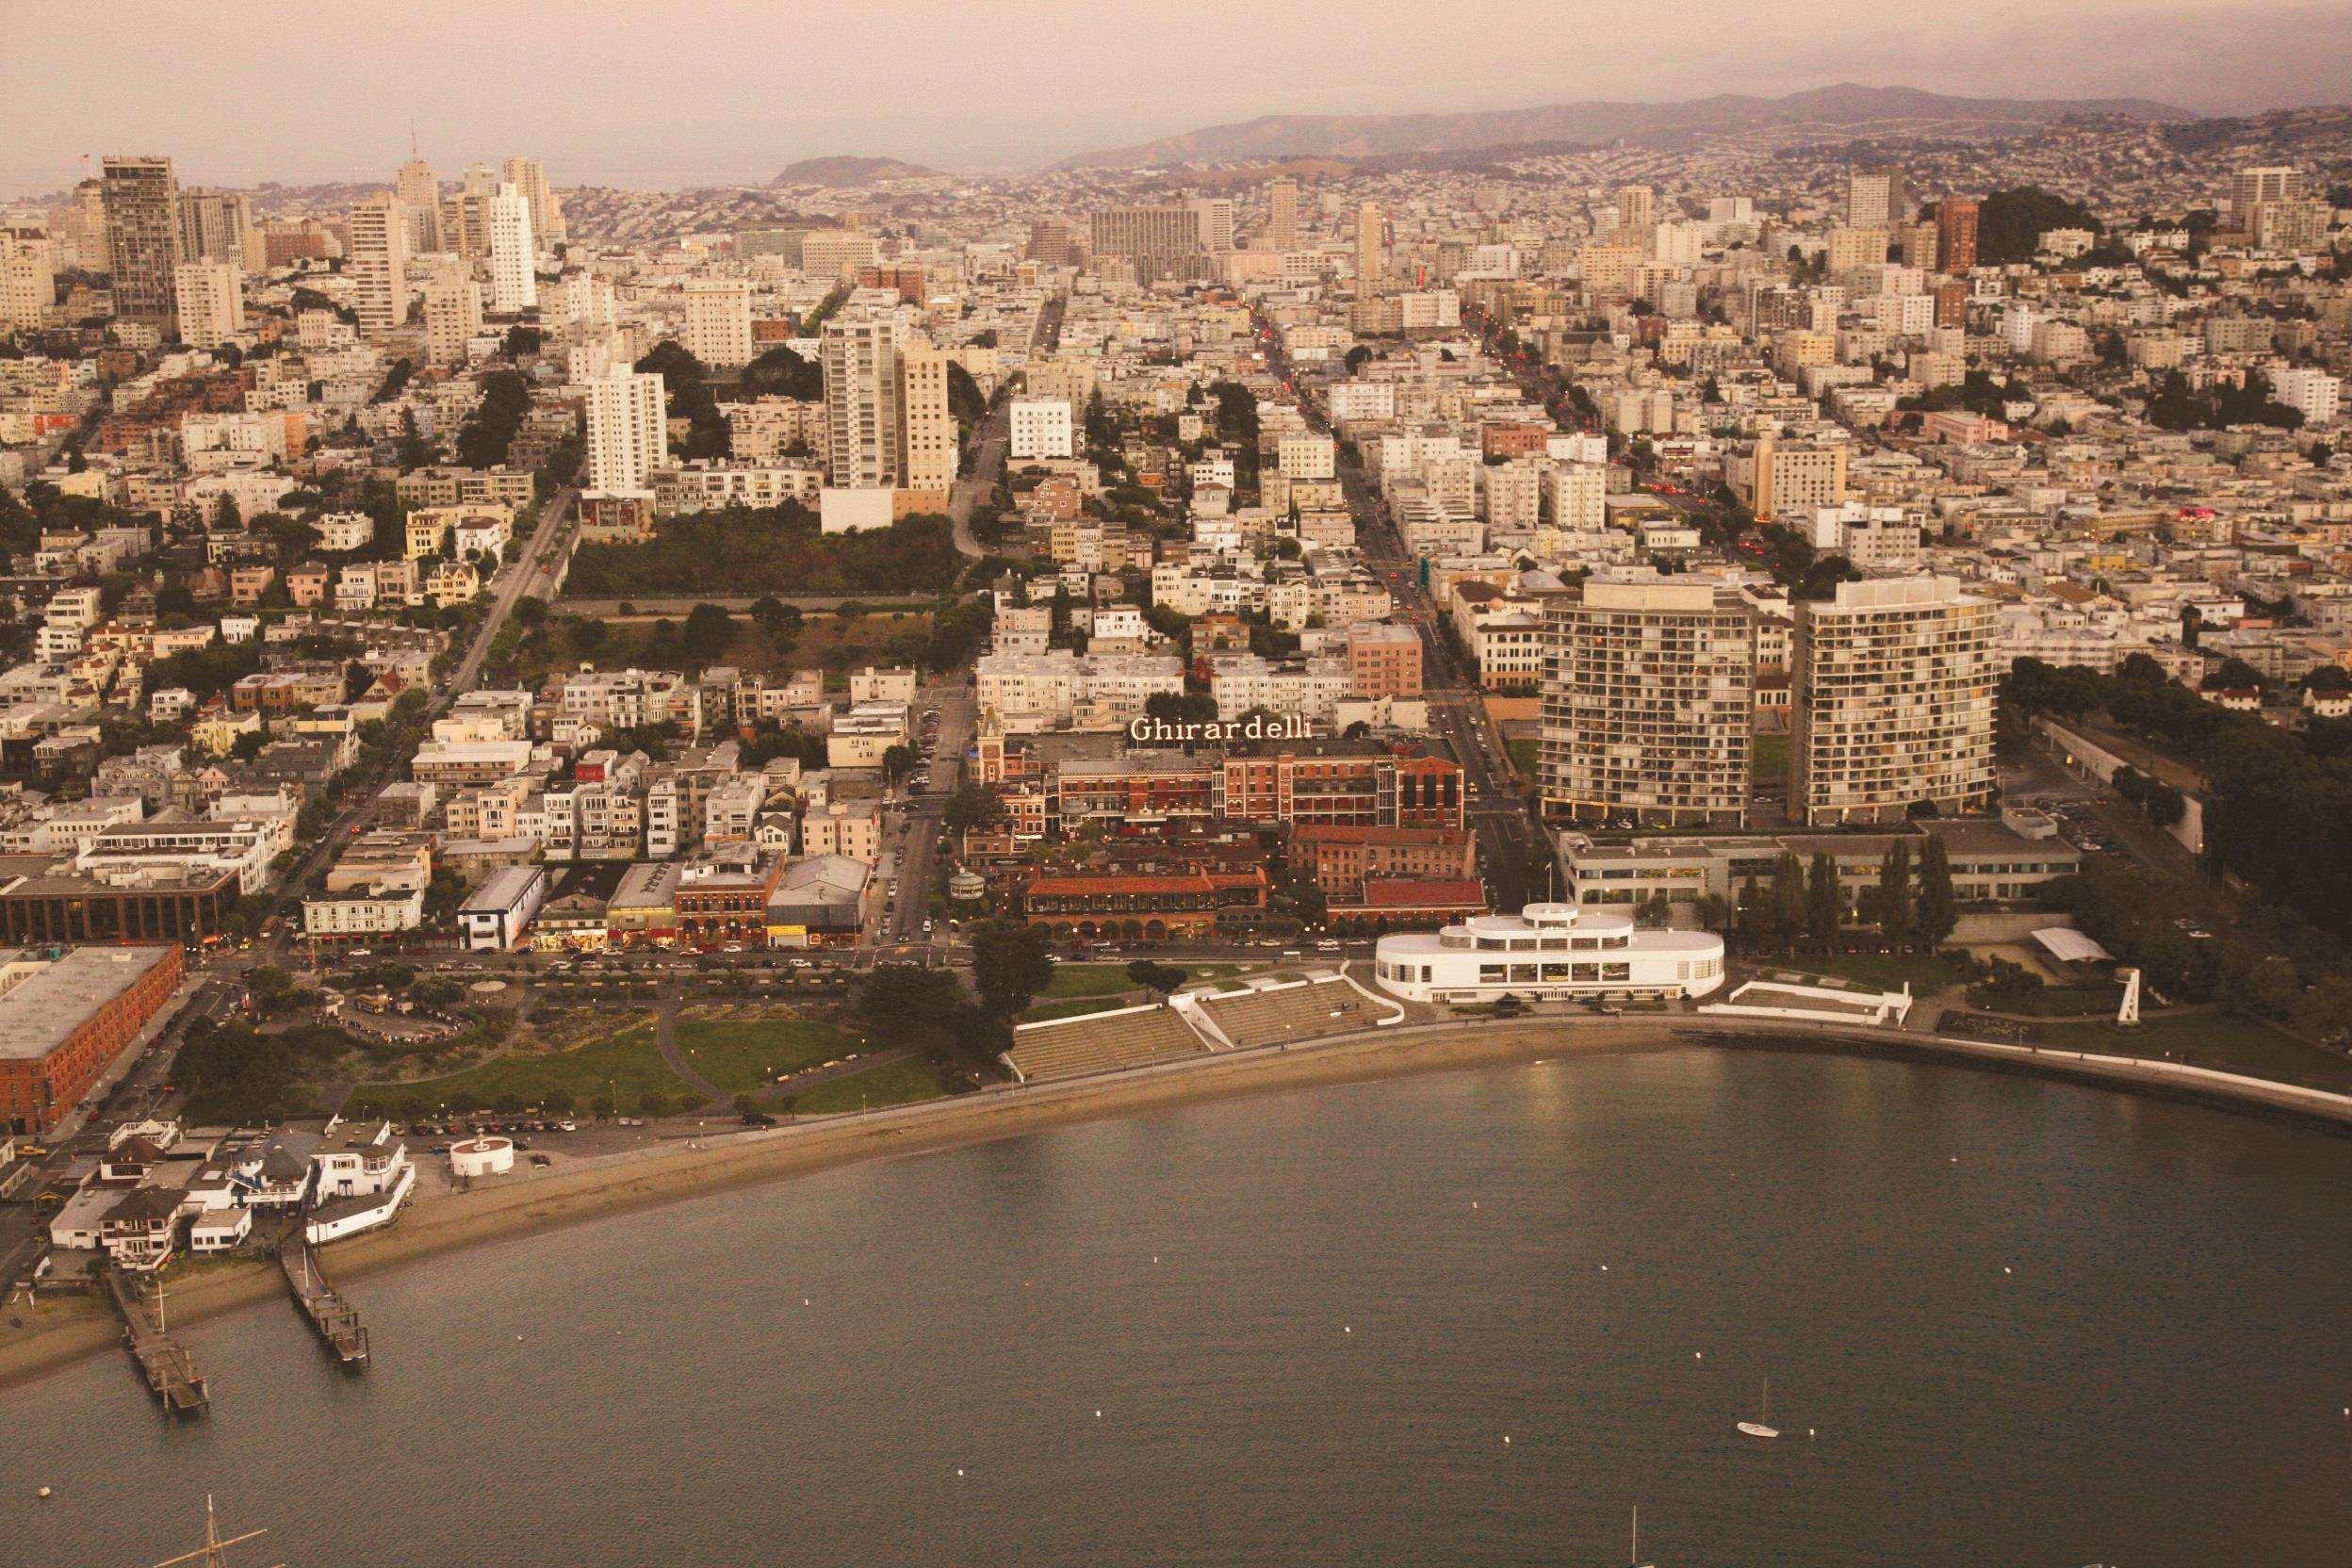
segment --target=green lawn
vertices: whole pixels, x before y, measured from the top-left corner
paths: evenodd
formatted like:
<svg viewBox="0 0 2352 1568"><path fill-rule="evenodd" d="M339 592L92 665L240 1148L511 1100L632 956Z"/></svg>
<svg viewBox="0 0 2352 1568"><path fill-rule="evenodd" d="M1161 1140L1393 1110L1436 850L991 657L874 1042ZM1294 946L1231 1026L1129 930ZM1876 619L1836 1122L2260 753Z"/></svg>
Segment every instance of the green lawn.
<svg viewBox="0 0 2352 1568"><path fill-rule="evenodd" d="M2120 1055L2161 1056L2212 1070L2240 1073L2339 1093L2352 1092L2352 1059L2308 1046L2257 1021L2232 1014L2217 1012L2155 1019L2131 1031L2101 1021L2053 1022L2035 1026L2041 1043L2065 1049Z"/></svg>
<svg viewBox="0 0 2352 1568"><path fill-rule="evenodd" d="M1053 999L1112 996L1137 988L1125 973L1124 964L1081 963L1064 963L1054 966L1052 979L1042 996Z"/></svg>
<svg viewBox="0 0 2352 1568"><path fill-rule="evenodd" d="M1914 954L1888 955L1851 954L1795 957L1784 963L1768 963L1763 967L1842 977L1893 992L1908 982L1915 996L1928 995L1953 983L1953 972L1936 956Z"/></svg>
<svg viewBox="0 0 2352 1568"><path fill-rule="evenodd" d="M792 1107L795 1114L808 1115L853 1111L923 1101L943 1096L947 1090L937 1070L925 1061L912 1060L889 1064L824 1083L796 1094Z"/></svg>
<svg viewBox="0 0 2352 1568"><path fill-rule="evenodd" d="M1519 738L1506 740L1506 750L1513 765L1524 780L1533 782L1538 781L1540 761L1540 740L1533 738Z"/></svg>
<svg viewBox="0 0 2352 1568"><path fill-rule="evenodd" d="M1029 1023L1110 1011L1132 1004L1130 999L1119 997L1080 997L1063 1000L1037 1003L1020 1014L1019 1022Z"/></svg>
<svg viewBox="0 0 2352 1568"><path fill-rule="evenodd" d="M1782 780L1788 773L1789 755L1789 737L1783 733L1766 733L1754 736L1752 743L1752 776L1756 779Z"/></svg>
<svg viewBox="0 0 2352 1568"><path fill-rule="evenodd" d="M503 1104L521 1106L542 1104L547 1094L559 1090L570 1094L574 1107L584 1111L612 1085L620 1113L634 1114L647 1094L659 1094L675 1101L693 1092L662 1060L649 1018L562 1053L505 1056L450 1075L407 1082L361 1085L353 1093L393 1102L413 1101L429 1107L460 1110L493 1110Z"/></svg>
<svg viewBox="0 0 2352 1568"><path fill-rule="evenodd" d="M692 1066L711 1083L729 1094L756 1089L776 1076L804 1070L862 1049L861 1037L829 1022L785 1016L754 1015L710 1018L680 1017L676 1025L675 1043Z"/></svg>
<svg viewBox="0 0 2352 1568"><path fill-rule="evenodd" d="M1971 988L1968 995L1968 1005L1981 1010L2057 1019L2113 1017L2120 1004L2121 988L2050 988L2017 998L2002 999L1981 988Z"/></svg>

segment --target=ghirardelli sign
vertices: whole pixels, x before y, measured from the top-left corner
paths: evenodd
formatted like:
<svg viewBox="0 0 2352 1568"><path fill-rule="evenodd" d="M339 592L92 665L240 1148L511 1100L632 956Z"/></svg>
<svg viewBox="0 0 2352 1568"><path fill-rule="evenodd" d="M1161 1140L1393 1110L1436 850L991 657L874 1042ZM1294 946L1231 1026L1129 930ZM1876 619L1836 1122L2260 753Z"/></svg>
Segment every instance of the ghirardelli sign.
<svg viewBox="0 0 2352 1568"><path fill-rule="evenodd" d="M1127 730L1132 743L1142 745L1219 744L1241 741L1290 741L1314 739L1313 722L1302 716L1279 717L1257 712L1233 721L1172 721L1146 717L1134 720Z"/></svg>

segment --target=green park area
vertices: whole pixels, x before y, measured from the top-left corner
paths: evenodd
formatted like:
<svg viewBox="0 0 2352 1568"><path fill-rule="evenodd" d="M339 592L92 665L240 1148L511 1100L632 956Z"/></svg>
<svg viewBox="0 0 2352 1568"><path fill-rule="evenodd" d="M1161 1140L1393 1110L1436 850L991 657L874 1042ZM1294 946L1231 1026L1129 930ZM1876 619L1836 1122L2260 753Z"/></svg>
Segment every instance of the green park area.
<svg viewBox="0 0 2352 1568"><path fill-rule="evenodd" d="M662 1058L653 1017L641 1014L600 1024L583 1037L550 1049L516 1050L455 1073L409 1081L364 1084L353 1093L352 1103L377 1105L395 1115L416 1116L476 1110L512 1112L533 1107L560 1114L654 1114L689 1108L702 1098ZM755 1090L775 1078L838 1059L864 1048L854 1031L775 1006L707 1007L689 1009L675 1023L676 1047L695 1070L727 1094Z"/></svg>
<svg viewBox="0 0 2352 1568"><path fill-rule="evenodd" d="M2099 1020L2035 1024L2038 1042L2046 1046L2088 1053L2168 1059L2205 1069L2259 1077L2337 1093L2352 1093L2352 1059L2305 1043L2258 1021L2217 1010L2155 1018L2129 1030Z"/></svg>
<svg viewBox="0 0 2352 1568"><path fill-rule="evenodd" d="M374 1103L398 1116L483 1110L510 1112L534 1107L561 1114L594 1111L609 1095L615 1114L655 1114L691 1102L693 1092L662 1061L656 1040L653 1018L644 1016L563 1050L509 1054L452 1074L403 1082L363 1084L353 1092L353 1103Z"/></svg>
<svg viewBox="0 0 2352 1568"><path fill-rule="evenodd" d="M815 1085L790 1097L790 1107L794 1115L815 1115L859 1111L939 1098L947 1092L943 1080L930 1062L906 1059Z"/></svg>
<svg viewBox="0 0 2352 1568"><path fill-rule="evenodd" d="M833 1023L793 1016L778 1008L697 1008L681 1015L675 1024L674 1042L681 1055L700 1074L727 1094L756 1090L776 1078L807 1070L866 1049L866 1043L859 1035Z"/></svg>

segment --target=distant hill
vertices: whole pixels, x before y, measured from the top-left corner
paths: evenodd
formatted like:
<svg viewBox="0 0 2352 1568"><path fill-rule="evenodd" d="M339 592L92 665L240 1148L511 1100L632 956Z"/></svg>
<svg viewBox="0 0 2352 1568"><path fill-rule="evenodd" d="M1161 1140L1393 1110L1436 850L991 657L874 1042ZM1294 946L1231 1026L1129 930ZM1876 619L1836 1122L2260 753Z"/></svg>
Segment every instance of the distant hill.
<svg viewBox="0 0 2352 1568"><path fill-rule="evenodd" d="M2198 118L2187 109L2144 99L2029 100L1952 97L1921 90L1842 84L1776 98L1732 94L1665 104L1589 101L1524 109L1447 114L1331 116L1271 116L1078 155L1057 167L1133 169L1179 164L1311 155L1366 158L1545 143L1604 144L1618 140L1674 143L1758 131L1802 134L1859 132L1993 136L2072 117L2119 117L2167 123Z"/></svg>
<svg viewBox="0 0 2352 1568"><path fill-rule="evenodd" d="M894 158L836 155L804 159L789 165L770 183L775 186L795 186L850 187L891 180L921 178L936 175L938 171Z"/></svg>

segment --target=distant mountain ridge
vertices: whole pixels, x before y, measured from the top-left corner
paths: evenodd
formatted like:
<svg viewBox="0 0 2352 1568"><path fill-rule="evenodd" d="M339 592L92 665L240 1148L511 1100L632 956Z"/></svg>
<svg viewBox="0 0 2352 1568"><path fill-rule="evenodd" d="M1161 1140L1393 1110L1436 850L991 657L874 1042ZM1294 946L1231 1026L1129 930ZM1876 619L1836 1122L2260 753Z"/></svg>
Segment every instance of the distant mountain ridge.
<svg viewBox="0 0 2352 1568"><path fill-rule="evenodd" d="M770 182L774 186L806 186L846 187L874 183L878 181L932 177L940 172L929 168L890 157L834 155L802 159L788 166Z"/></svg>
<svg viewBox="0 0 2352 1568"><path fill-rule="evenodd" d="M2199 119L2192 110L2137 97L2053 100L1956 97L1911 88L1875 88L1848 83L1772 98L1734 93L1673 103L1587 101L1513 110L1405 115L1267 116L1066 158L1057 168L1136 169L1181 163L1315 155L1359 158L1473 150L1515 144L1681 140L1762 130L1854 130L1867 127L1990 132L2097 115L2170 123Z"/></svg>

